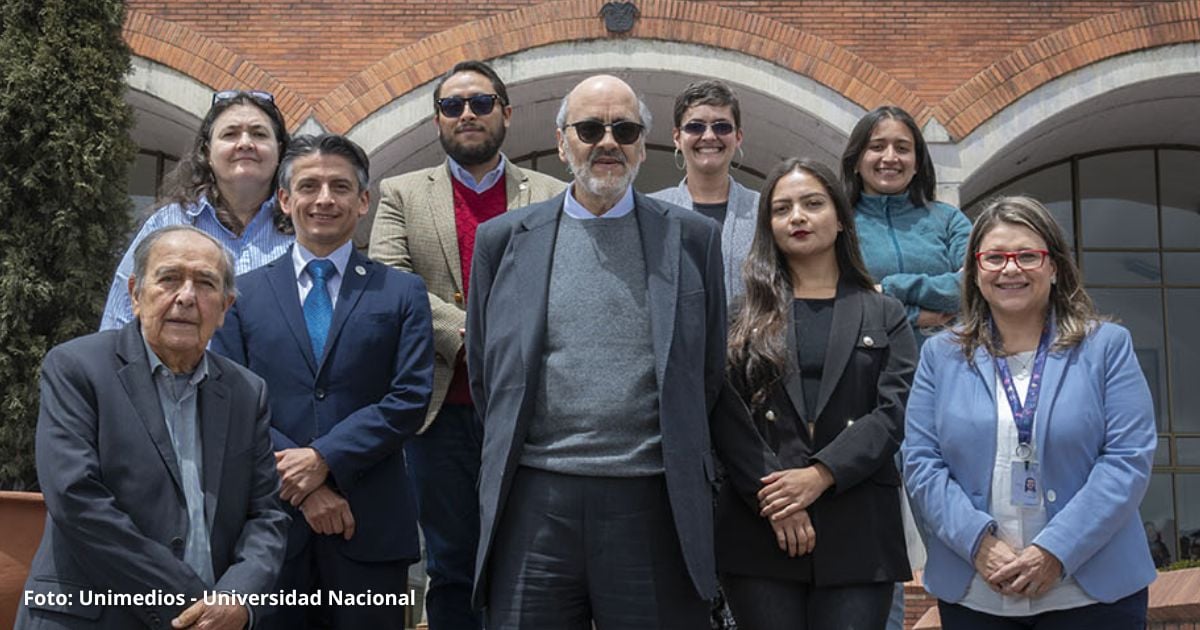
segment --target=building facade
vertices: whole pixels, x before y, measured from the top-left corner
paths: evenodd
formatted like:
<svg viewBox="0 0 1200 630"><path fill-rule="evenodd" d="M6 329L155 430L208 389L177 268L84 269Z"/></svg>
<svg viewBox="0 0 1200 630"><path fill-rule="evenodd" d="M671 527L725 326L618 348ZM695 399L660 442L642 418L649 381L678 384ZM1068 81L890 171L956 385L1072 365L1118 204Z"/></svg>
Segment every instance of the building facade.
<svg viewBox="0 0 1200 630"><path fill-rule="evenodd" d="M1102 309L1129 326L1155 399L1160 437L1153 482L1141 509L1149 537L1160 536L1174 560L1200 557L1200 389L1188 385L1200 372L1200 335L1189 320L1200 312L1200 0L1165 2L1074 0L1034 1L636 0L632 3L579 0L536 2L477 0L313 1L300 4L280 1L128 0L125 35L134 55L128 99L138 113L134 138L141 148L129 185L139 207L148 209L162 177L188 145L215 89L259 89L273 92L294 133L326 130L346 134L369 151L374 180L435 164L442 155L431 120L433 82L458 60L488 59L508 83L515 113L504 149L511 160L565 178L554 148L553 120L560 98L582 77L602 71L622 76L644 95L656 121L647 143L651 153L637 184L645 191L665 187L681 178L671 159L671 106L675 95L692 79L715 77L734 85L741 98L746 139L735 176L752 186L782 157L805 154L836 166L851 128L863 113L885 102L903 106L922 124L938 170L939 198L971 211L993 193L1029 193L1051 206L1071 238L1088 287ZM626 10L626 25L604 16Z"/></svg>

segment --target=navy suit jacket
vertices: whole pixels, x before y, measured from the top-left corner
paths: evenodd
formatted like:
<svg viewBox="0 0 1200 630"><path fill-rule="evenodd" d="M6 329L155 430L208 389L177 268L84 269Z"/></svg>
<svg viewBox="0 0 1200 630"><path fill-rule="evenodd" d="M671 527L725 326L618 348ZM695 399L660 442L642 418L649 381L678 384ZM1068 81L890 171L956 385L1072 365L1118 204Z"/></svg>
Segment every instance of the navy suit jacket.
<svg viewBox="0 0 1200 630"><path fill-rule="evenodd" d="M268 434L270 419L264 382L246 369L209 352L208 377L198 385L197 418L201 431L203 487L216 585L208 588L183 559L188 517L180 473L151 372L137 320L120 329L88 335L55 347L45 357L42 368L36 454L38 477L48 512L43 537L24 588L35 592L71 594L70 603L33 606L19 610L16 628L93 629L165 628L191 601L168 603L161 599L139 606L83 605L81 592L145 595L156 591L198 599L205 590L267 592L273 587L283 559L287 516L279 505L277 477Z"/></svg>
<svg viewBox="0 0 1200 630"><path fill-rule="evenodd" d="M717 593L713 542L713 484L715 478L708 415L723 387L726 323L720 233L716 222L696 213L635 193L635 209L645 261L666 484L677 535L692 583L702 597L711 598ZM483 606L491 548L523 447L534 405L545 336L548 288L558 224L565 192L550 200L507 213L484 223L477 232L468 305L466 348L473 400L485 426L480 479L481 538L476 567L475 605Z"/></svg>
<svg viewBox="0 0 1200 630"><path fill-rule="evenodd" d="M402 443L422 426L431 391L433 362L431 316L426 289L420 277L390 269L353 251L344 272L323 358L314 357L305 322L290 250L285 255L238 278L239 296L213 340L213 349L250 368L268 382L272 415L271 436L276 450L308 446L317 449L330 468L330 484L348 501L356 523L355 537L340 546L344 555L360 561L414 560L419 557L413 501L406 476ZM312 532L303 516L287 505L294 518L288 542L289 557L303 548Z"/></svg>

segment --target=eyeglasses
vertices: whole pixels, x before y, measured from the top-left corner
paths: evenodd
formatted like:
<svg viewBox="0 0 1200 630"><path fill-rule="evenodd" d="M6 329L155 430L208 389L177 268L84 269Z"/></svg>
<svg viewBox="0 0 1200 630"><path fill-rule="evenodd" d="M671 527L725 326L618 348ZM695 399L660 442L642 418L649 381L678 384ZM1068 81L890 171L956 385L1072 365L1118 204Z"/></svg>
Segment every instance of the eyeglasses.
<svg viewBox="0 0 1200 630"><path fill-rule="evenodd" d="M624 145L634 144L641 136L645 127L639 123L631 121L620 121L608 124L595 120L584 120L564 125L563 130L574 127L577 135L581 141L587 144L597 144L604 138L606 130L610 129L614 140L619 144Z"/></svg>
<svg viewBox="0 0 1200 630"><path fill-rule="evenodd" d="M448 118L457 118L463 115L466 106L469 105L471 112L476 116L484 116L490 114L493 110L497 101L501 101L498 94L479 94L469 97L453 96L435 99L435 103L442 115Z"/></svg>
<svg viewBox="0 0 1200 630"><path fill-rule="evenodd" d="M1015 251L1000 251L996 250L979 252L975 254L978 266L981 270L994 272L1001 271L1006 267L1009 260L1013 261L1020 270L1028 271L1040 268L1044 263L1049 253L1047 250L1035 249L1027 249Z"/></svg>
<svg viewBox="0 0 1200 630"><path fill-rule="evenodd" d="M267 102L273 105L275 101L273 95L269 92L254 90L222 90L213 94L211 106L219 103L231 100L243 95Z"/></svg>
<svg viewBox="0 0 1200 630"><path fill-rule="evenodd" d="M731 122L722 120L709 123L697 120L693 120L684 124L681 129L686 133L693 135L702 135L710 128L715 135L720 136L725 136L734 132L734 126Z"/></svg>

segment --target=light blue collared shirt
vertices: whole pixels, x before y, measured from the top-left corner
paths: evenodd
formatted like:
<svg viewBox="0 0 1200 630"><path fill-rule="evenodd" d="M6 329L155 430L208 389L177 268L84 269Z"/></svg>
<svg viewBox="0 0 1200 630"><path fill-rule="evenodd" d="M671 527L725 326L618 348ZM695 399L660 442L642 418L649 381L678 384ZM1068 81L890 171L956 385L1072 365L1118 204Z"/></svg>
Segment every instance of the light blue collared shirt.
<svg viewBox="0 0 1200 630"><path fill-rule="evenodd" d="M143 336L143 341L149 360L149 367L164 417L178 467L188 515L188 532L184 549L184 560L197 574L206 585L216 584L212 565L209 526L206 517L202 470L203 452L197 417L198 387L208 376L207 354L203 356L191 374L174 374L158 357Z"/></svg>
<svg viewBox="0 0 1200 630"><path fill-rule="evenodd" d="M265 201L240 236L234 234L217 220L215 209L204 196L196 204L185 207L175 204L165 205L148 218L130 244L114 275L99 330L119 329L134 319L128 289L128 280L134 269L134 252L138 244L151 233L164 226L184 224L193 226L213 236L232 254L235 264L235 274L239 275L259 267L283 255L294 240L294 236L277 231L273 224L274 196Z"/></svg>
<svg viewBox="0 0 1200 630"><path fill-rule="evenodd" d="M325 258L334 264L336 272L333 276L326 279L326 285L331 301L331 307L336 308L341 282L344 276L353 245L353 240L349 240ZM319 258L297 242L292 250L292 261L297 280L300 301L302 305L313 285L312 279L305 271L309 261Z"/></svg>
<svg viewBox="0 0 1200 630"><path fill-rule="evenodd" d="M573 182L564 201L564 213L573 218L584 220L595 219L615 219L625 216L634 210L634 202L632 186L628 187L620 200L604 214L598 216L593 214L579 203L574 196L575 181Z"/></svg>
<svg viewBox="0 0 1200 630"><path fill-rule="evenodd" d="M506 159L501 152L499 162L495 168L489 171L477 182L472 174L460 165L451 157L447 157L448 162L452 176L460 183L477 193L482 193L490 189L505 174Z"/></svg>

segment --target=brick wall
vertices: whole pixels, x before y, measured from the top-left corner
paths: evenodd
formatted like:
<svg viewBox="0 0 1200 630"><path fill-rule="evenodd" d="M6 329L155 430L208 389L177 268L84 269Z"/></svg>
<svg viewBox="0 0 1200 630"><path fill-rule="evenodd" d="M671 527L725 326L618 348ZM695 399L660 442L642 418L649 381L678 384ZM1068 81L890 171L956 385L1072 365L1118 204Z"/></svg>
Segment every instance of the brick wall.
<svg viewBox="0 0 1200 630"><path fill-rule="evenodd" d="M922 120L936 115L954 137L961 137L1028 91L1056 77L1109 56L1172 43L1200 41L1200 0L1172 2L1064 0L1030 2L945 0L904 1L758 0L707 1L635 0L642 16L630 36L725 47L763 58L821 82L865 108L892 101L908 108ZM552 43L608 37L597 14L605 0L557 0L550 2L478 0L314 0L304 3L264 0L203 1L199 0L129 0L126 34L135 53L172 67L211 86L271 87L285 95L283 109L293 124L312 113L332 130L343 131L402 94L434 78L455 61L469 57L492 58Z"/></svg>

